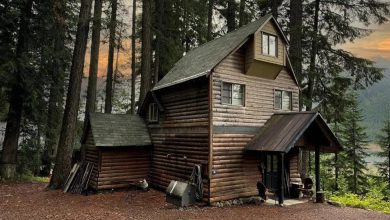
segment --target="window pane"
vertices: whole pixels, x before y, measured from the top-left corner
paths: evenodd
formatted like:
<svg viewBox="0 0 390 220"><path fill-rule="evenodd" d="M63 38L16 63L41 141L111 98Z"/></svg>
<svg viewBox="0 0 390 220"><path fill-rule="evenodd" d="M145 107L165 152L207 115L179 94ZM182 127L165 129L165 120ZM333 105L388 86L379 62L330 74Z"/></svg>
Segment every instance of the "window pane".
<svg viewBox="0 0 390 220"><path fill-rule="evenodd" d="M291 110L291 92L285 91L283 91L283 101L282 106L283 110Z"/></svg>
<svg viewBox="0 0 390 220"><path fill-rule="evenodd" d="M272 163L273 161L272 170L274 172L278 172L278 168L277 170L278 166L278 159L277 155L273 155L273 159Z"/></svg>
<svg viewBox="0 0 390 220"><path fill-rule="evenodd" d="M271 159L271 155L267 155L267 160L266 158L267 163L266 166L266 170L267 172L271 172L271 161L272 163Z"/></svg>
<svg viewBox="0 0 390 220"><path fill-rule="evenodd" d="M242 85L237 84L233 84L232 89L233 89L232 96L232 104L235 105L243 105L244 99L244 86Z"/></svg>
<svg viewBox="0 0 390 220"><path fill-rule="evenodd" d="M276 56L276 37L274 36L269 36L269 55L274 56Z"/></svg>
<svg viewBox="0 0 390 220"><path fill-rule="evenodd" d="M222 93L222 103L225 104L232 104L232 84L230 83L224 83L226 82L222 83L223 84Z"/></svg>
<svg viewBox="0 0 390 220"><path fill-rule="evenodd" d="M158 111L157 104L155 103L150 103L149 108L149 121L152 122L157 122L158 120Z"/></svg>
<svg viewBox="0 0 390 220"><path fill-rule="evenodd" d="M263 54L267 54L267 55L269 54L268 41L268 35L264 34L262 36L262 50Z"/></svg>
<svg viewBox="0 0 390 220"><path fill-rule="evenodd" d="M282 109L282 92L279 90L275 90L275 109Z"/></svg>

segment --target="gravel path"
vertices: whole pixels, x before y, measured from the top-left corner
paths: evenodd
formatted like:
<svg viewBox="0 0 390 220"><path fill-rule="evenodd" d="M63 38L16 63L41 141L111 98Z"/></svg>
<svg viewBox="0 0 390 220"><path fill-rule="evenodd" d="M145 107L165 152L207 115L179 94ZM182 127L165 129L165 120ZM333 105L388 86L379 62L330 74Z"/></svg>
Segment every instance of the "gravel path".
<svg viewBox="0 0 390 220"><path fill-rule="evenodd" d="M46 190L44 183L20 183L8 184L0 183L0 219L116 219L216 219L220 220L235 219L290 219L294 220L299 219L372 219L376 220L385 219L390 219L390 215L360 209L350 208L341 208L323 204L306 203L287 207L281 207L270 205L246 205L223 208L211 207L195 207L180 209L165 203L164 193L152 190L148 192L141 192L133 191L129 193L125 192L105 193L88 196L84 196L72 194L65 194L58 190ZM131 196L126 200L128 195Z"/></svg>

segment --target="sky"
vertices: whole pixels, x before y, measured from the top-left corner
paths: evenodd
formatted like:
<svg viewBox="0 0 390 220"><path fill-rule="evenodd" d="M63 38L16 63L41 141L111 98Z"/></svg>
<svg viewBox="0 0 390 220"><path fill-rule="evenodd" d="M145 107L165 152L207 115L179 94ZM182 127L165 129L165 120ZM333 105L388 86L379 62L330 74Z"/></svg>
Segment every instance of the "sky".
<svg viewBox="0 0 390 220"><path fill-rule="evenodd" d="M387 62L390 68L390 21L380 26L376 26L370 27L373 31L369 36L357 40L353 43L347 43L341 46L344 49L352 53L356 56L367 58L376 61L382 61Z"/></svg>

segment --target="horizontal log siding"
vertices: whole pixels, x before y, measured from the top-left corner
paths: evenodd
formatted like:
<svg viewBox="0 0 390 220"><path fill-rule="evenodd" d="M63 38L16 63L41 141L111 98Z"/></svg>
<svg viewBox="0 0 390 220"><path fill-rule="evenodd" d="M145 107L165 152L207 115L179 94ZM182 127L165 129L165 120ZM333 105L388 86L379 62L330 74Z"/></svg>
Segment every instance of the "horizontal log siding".
<svg viewBox="0 0 390 220"><path fill-rule="evenodd" d="M290 151L287 155L289 159L289 165L290 183L292 182L297 183L301 183L301 176L299 170L299 151L298 147L294 147L294 148L290 150Z"/></svg>
<svg viewBox="0 0 390 220"><path fill-rule="evenodd" d="M205 170L207 170L209 150L209 138L208 130L209 124L208 101L208 90L207 81L203 81L179 87L163 92L159 96L161 102L164 107L164 112L161 113L159 123L155 124L149 124L153 145L153 152L151 174L151 181L153 185L164 190L169 184L171 180L175 180L188 181L195 164L203 165ZM204 172L203 179L205 192L204 197L208 199L208 178Z"/></svg>
<svg viewBox="0 0 390 220"><path fill-rule="evenodd" d="M130 185L127 182L133 182L138 181L144 179L148 179L150 169L151 157L151 153L150 148L146 149L142 147L131 147L127 148L101 148L101 165L99 173L98 182L98 190L107 189L111 189L127 187Z"/></svg>
<svg viewBox="0 0 390 220"><path fill-rule="evenodd" d="M97 190L97 183L99 168L99 152L98 148L96 148L93 138L90 128L87 136L85 140L84 146L86 151L85 154L85 160L94 164L94 167L91 176L89 186L94 189Z"/></svg>
<svg viewBox="0 0 390 220"><path fill-rule="evenodd" d="M289 74L287 69L283 69L276 79L272 80L246 75L244 74L245 56L245 50L239 50L225 59L222 63L215 68L213 74L213 114L212 123L214 127L227 126L238 126L260 127L276 112L274 109L274 89L279 89L292 91L293 108L294 112L298 110L298 88ZM254 137L255 133L251 134L229 133L219 134L214 132L212 136L212 168L213 174L210 181L210 190L211 194L210 202L215 202L229 199L257 195L256 182L261 180L261 175L258 169L259 160L256 153L245 153L244 149L248 142ZM221 104L221 85L222 81L237 83L245 85L245 106L241 106L225 105Z"/></svg>

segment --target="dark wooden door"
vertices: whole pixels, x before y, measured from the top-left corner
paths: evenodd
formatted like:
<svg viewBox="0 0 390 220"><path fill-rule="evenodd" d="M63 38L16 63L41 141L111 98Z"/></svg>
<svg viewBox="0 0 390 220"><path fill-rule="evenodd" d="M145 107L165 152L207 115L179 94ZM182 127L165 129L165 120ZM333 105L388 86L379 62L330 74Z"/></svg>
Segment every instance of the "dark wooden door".
<svg viewBox="0 0 390 220"><path fill-rule="evenodd" d="M276 154L267 154L265 160L266 158L265 165L265 186L270 190L274 192L278 189L278 183L279 179L278 170L278 155Z"/></svg>

